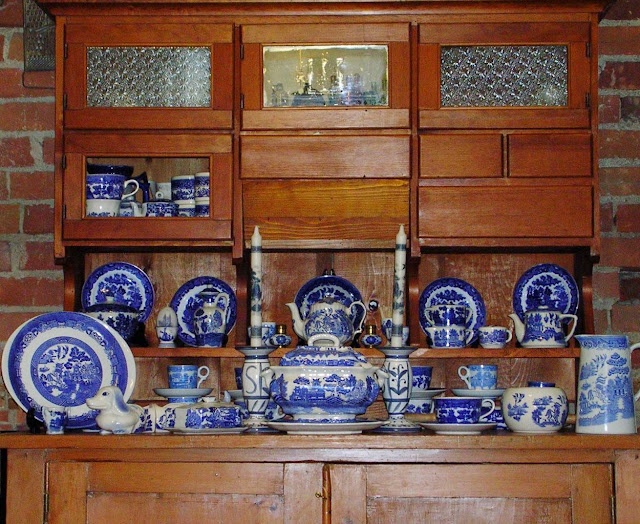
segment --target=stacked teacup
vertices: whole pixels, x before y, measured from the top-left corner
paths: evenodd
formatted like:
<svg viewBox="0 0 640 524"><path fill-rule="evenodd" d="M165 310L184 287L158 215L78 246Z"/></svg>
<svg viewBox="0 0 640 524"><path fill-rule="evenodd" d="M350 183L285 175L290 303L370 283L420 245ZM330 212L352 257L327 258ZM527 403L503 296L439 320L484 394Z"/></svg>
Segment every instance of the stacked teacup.
<svg viewBox="0 0 640 524"><path fill-rule="evenodd" d="M171 182L171 193L173 202L178 205L178 216L185 217L195 217L195 175L180 175L172 177Z"/></svg>
<svg viewBox="0 0 640 524"><path fill-rule="evenodd" d="M440 304L425 308L425 317L428 325L425 329L431 347L436 348L461 348L467 346L471 341L474 335L473 330L469 328L472 318L472 311L467 306L459 304Z"/></svg>
<svg viewBox="0 0 640 524"><path fill-rule="evenodd" d="M425 414L431 412L431 399L433 395L429 388L432 377L432 366L412 366L412 388L409 403L405 413L414 414Z"/></svg>
<svg viewBox="0 0 640 524"><path fill-rule="evenodd" d="M476 398L495 399L501 396L505 389L497 389L497 366L490 364L471 364L458 367L458 375L466 385L468 389L454 389L453 393L459 396L472 396ZM483 408L483 420L489 422L495 422L498 424L497 429L507 429L500 409L490 410Z"/></svg>
<svg viewBox="0 0 640 524"><path fill-rule="evenodd" d="M86 217L115 217L119 215L121 200L131 197L140 189L137 181L132 179L126 180L133 172L133 166L88 164L86 176Z"/></svg>
<svg viewBox="0 0 640 524"><path fill-rule="evenodd" d="M200 388L202 384L210 374L210 369L204 365L200 366L188 364L186 365L171 365L167 366L169 388L155 388L153 392L168 399L168 403L189 403L197 401L200 398L209 394L213 388Z"/></svg>

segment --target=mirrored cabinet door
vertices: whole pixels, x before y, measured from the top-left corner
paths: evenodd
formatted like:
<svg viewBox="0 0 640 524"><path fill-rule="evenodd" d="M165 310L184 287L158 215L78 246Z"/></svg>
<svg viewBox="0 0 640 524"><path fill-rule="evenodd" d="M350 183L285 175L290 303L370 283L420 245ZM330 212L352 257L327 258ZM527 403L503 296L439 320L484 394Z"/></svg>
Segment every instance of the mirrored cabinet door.
<svg viewBox="0 0 640 524"><path fill-rule="evenodd" d="M67 129L173 129L232 128L233 79L233 33L231 24L208 24L198 23L181 25L152 23L143 25L129 23L103 25L94 23L88 25L71 23L66 26L65 53L64 118Z"/></svg>
<svg viewBox="0 0 640 524"><path fill-rule="evenodd" d="M529 128L590 128L590 50L589 23L548 23L523 24L507 23L479 24L425 24L420 26L419 63L419 92L420 126L427 128L461 127L472 128L495 128L506 127Z"/></svg>

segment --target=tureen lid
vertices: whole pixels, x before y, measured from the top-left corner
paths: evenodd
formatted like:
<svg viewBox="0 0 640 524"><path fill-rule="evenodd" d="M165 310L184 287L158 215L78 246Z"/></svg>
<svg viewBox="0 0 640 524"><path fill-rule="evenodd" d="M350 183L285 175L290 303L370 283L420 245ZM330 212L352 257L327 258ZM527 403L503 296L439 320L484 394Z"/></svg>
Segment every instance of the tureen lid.
<svg viewBox="0 0 640 524"><path fill-rule="evenodd" d="M334 366L351 367L360 366L367 363L366 358L360 353L348 346L340 346L338 339L334 335L324 334L318 334L309 338L309 345L298 346L294 349L286 353L281 359L280 366ZM325 340L329 339L335 344L332 346L325 346L313 345L315 341L320 339Z"/></svg>
<svg viewBox="0 0 640 524"><path fill-rule="evenodd" d="M120 303L115 301L115 297L109 292L104 292L106 300L107 301L94 304L89 306L84 309L84 312L89 313L128 313L138 315L139 311L135 308L126 304Z"/></svg>

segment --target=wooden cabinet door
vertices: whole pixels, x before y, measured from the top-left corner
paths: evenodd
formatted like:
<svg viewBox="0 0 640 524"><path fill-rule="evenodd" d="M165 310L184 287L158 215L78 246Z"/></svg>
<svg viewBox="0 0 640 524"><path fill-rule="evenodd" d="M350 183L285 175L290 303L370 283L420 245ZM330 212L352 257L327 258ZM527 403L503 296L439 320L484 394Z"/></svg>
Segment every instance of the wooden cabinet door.
<svg viewBox="0 0 640 524"><path fill-rule="evenodd" d="M408 128L410 100L410 55L408 23L338 23L312 24L283 24L243 25L242 30L241 88L243 102L242 129L387 128Z"/></svg>
<svg viewBox="0 0 640 524"><path fill-rule="evenodd" d="M548 522L556 524L604 524L612 522L612 475L610 464L476 464L468 465L330 465L331 502L331 520L332 524L401 522L407 524L433 522L444 522L452 524L510 524L514 523L533 524Z"/></svg>
<svg viewBox="0 0 640 524"><path fill-rule="evenodd" d="M233 81L234 52L233 47L233 29L231 24L203 23L202 17L181 23L142 23L134 16L129 22L100 19L79 23L68 23L65 29L64 90L64 124L66 129L215 129L232 127Z"/></svg>
<svg viewBox="0 0 640 524"><path fill-rule="evenodd" d="M144 133L133 134L74 132L67 132L64 138L66 165L62 177L62 207L59 211L61 218L61 238L66 245L135 245L141 241L149 245L231 245L232 190L232 140L230 135L175 133L170 134ZM149 177L157 182L170 182L172 176L200 172L210 172L210 212L208 217L173 217L167 218L127 217L87 218L85 211L85 174L87 162L102 164L121 164L134 166L134 176L146 171Z"/></svg>
<svg viewBox="0 0 640 524"><path fill-rule="evenodd" d="M322 523L322 465L308 464L246 463L183 463L54 462L49 464L48 480L49 508L47 523L52 524L99 524L107 522L111 524L130 524L134 522L152 522L156 524L195 523L245 524L250 522L271 523Z"/></svg>
<svg viewBox="0 0 640 524"><path fill-rule="evenodd" d="M536 22L508 23L421 24L419 39L419 125L424 128L588 128L590 124L590 27L589 23Z"/></svg>

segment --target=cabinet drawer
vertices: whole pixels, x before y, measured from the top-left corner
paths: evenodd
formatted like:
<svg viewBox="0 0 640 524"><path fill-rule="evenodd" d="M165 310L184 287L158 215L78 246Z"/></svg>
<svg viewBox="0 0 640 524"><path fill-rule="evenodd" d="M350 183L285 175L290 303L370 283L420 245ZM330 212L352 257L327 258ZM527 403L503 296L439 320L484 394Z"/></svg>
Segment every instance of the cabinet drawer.
<svg viewBox="0 0 640 524"><path fill-rule="evenodd" d="M243 56L241 74L243 102L242 129L387 128L409 128L410 68L409 25L405 23L339 23L313 24L280 24L246 25L242 27Z"/></svg>
<svg viewBox="0 0 640 524"><path fill-rule="evenodd" d="M245 238L249 239L254 226L258 225L265 243L308 241L317 241L317 245L345 245L350 242L362 245L392 246L399 224L408 224L409 214L409 182L401 180L378 179L374 180L330 180L244 181L243 186L243 202Z"/></svg>
<svg viewBox="0 0 640 524"><path fill-rule="evenodd" d="M241 178L408 178L410 170L410 146L409 137L389 136L325 136L321 137L309 136L244 136L241 140Z"/></svg>
<svg viewBox="0 0 640 524"><path fill-rule="evenodd" d="M592 188L588 186L539 186L520 187L469 187L420 187L419 192L419 236L439 238L490 237L501 238L518 237L540 238L567 237L590 237L593 233L592 209L593 205Z"/></svg>
<svg viewBox="0 0 640 524"><path fill-rule="evenodd" d="M509 135L509 172L511 177L536 177L540 176L555 177L590 177L592 172L591 157L591 135L587 133L581 134L551 134L515 134Z"/></svg>
<svg viewBox="0 0 640 524"><path fill-rule="evenodd" d="M427 178L456 178L479 177L499 177L503 176L502 145L503 139L501 134L430 134L420 136L420 177Z"/></svg>

